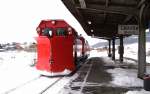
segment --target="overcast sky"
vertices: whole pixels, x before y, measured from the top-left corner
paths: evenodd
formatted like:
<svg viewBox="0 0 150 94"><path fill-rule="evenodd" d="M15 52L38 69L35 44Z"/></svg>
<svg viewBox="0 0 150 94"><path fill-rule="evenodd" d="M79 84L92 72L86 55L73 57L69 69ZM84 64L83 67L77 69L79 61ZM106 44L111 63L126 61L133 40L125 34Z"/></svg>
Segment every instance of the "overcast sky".
<svg viewBox="0 0 150 94"><path fill-rule="evenodd" d="M18 42L31 41L35 41L34 37L37 37L36 28L42 19L63 19L67 21L71 26L75 28L78 33L80 34L80 33L85 37L87 36L80 25L77 21L67 9L60 0L0 0L0 43L12 42L14 41ZM88 37L88 40L91 45L102 41L97 39L94 40Z"/></svg>
<svg viewBox="0 0 150 94"><path fill-rule="evenodd" d="M29 41L33 40L33 37L37 36L36 32L36 28L42 19L63 19L65 20L72 26L85 36L86 35L81 27L75 19L63 4L61 1L62 0L0 0L0 38L0 42L7 42L18 41L20 42L25 41Z"/></svg>

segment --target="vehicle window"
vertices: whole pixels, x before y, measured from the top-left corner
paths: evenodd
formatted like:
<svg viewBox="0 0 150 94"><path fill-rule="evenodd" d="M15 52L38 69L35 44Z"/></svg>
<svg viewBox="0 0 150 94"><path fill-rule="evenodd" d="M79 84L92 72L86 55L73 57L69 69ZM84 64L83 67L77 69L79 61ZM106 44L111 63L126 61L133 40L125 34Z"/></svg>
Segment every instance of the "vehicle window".
<svg viewBox="0 0 150 94"><path fill-rule="evenodd" d="M52 35L52 30L49 28L45 28L43 31L42 35L44 36L51 37Z"/></svg>
<svg viewBox="0 0 150 94"><path fill-rule="evenodd" d="M67 34L66 30L63 28L58 28L56 32L56 35L59 36L66 36Z"/></svg>

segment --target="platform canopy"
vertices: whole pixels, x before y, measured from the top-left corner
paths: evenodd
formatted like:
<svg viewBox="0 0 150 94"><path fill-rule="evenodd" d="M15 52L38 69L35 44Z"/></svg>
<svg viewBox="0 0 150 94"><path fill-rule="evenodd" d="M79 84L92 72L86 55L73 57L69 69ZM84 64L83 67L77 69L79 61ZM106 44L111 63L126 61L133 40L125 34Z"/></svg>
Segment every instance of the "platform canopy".
<svg viewBox="0 0 150 94"><path fill-rule="evenodd" d="M143 23L146 28L148 28L148 24L150 17L150 0L62 0L62 1L68 9L74 16L79 22L82 26L86 33L90 36L95 36L95 37L108 39L109 38L121 36L118 33L118 25L138 25L140 15L141 7L143 4L145 5L144 10L142 14ZM123 36L127 36L129 35L125 35Z"/></svg>

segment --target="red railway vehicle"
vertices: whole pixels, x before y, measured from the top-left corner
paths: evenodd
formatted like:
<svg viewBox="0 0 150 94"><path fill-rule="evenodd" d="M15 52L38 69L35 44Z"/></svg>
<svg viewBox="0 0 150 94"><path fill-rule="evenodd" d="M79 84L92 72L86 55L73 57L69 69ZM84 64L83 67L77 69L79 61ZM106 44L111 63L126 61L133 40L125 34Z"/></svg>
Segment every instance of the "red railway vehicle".
<svg viewBox="0 0 150 94"><path fill-rule="evenodd" d="M41 74L50 76L67 75L74 71L76 69L77 63L76 63L79 58L85 57L83 53L86 53L87 49L86 51L88 45L86 43L84 38L79 37L76 31L69 25L63 20L42 20L38 27L37 28L37 32L39 36L37 38L37 54L38 54L36 67L41 73Z"/></svg>
<svg viewBox="0 0 150 94"><path fill-rule="evenodd" d="M82 57L83 59L87 59L90 53L90 47L87 40L85 40L80 34L79 38L82 42L81 46L82 44L82 50L81 48L82 53Z"/></svg>

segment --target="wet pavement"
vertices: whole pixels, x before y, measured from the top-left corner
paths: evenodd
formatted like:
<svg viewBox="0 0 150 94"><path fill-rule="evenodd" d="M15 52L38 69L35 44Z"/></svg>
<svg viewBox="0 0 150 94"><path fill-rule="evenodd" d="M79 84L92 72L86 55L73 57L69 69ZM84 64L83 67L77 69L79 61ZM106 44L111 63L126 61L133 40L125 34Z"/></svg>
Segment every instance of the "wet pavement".
<svg viewBox="0 0 150 94"><path fill-rule="evenodd" d="M143 87L136 87L138 88L134 87L129 88L127 87L121 87L110 84L110 83L112 80L113 79L110 73L109 74L106 70L111 68L115 68L115 66L109 65L111 66L107 65L106 67L106 63L102 60L104 59L97 57L89 59L84 65L83 63L83 65L77 72L77 73L79 76L71 82L70 82L68 86L64 87L66 88L70 88L68 93L65 94L123 94L130 90L139 90Z"/></svg>
<svg viewBox="0 0 150 94"><path fill-rule="evenodd" d="M106 83L112 80L111 75L112 74L107 73L105 70L104 64L101 58L93 58L92 57L91 62L88 63L92 63L92 67L89 75L87 79L88 82L97 83Z"/></svg>

